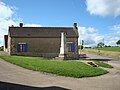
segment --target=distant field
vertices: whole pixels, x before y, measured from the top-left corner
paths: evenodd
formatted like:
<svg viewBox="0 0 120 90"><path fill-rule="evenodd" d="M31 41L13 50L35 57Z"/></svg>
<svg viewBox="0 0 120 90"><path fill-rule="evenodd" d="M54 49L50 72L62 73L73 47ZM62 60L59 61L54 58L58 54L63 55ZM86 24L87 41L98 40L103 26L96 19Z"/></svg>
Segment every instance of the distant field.
<svg viewBox="0 0 120 90"><path fill-rule="evenodd" d="M120 47L105 47L103 48L98 48L101 50L109 51L113 51L120 52ZM97 47L96 49L98 49Z"/></svg>
<svg viewBox="0 0 120 90"><path fill-rule="evenodd" d="M108 57L118 59L120 59L120 47L106 47L102 48L97 48L91 49L93 48L87 49L83 49L82 51L86 53L91 53L99 55Z"/></svg>

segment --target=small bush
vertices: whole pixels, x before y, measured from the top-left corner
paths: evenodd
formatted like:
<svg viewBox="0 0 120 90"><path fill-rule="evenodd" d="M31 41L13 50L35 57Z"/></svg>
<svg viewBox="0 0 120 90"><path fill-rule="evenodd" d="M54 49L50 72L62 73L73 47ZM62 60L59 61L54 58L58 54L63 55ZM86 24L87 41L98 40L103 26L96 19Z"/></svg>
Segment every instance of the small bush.
<svg viewBox="0 0 120 90"><path fill-rule="evenodd" d="M3 48L0 48L0 51L3 51Z"/></svg>

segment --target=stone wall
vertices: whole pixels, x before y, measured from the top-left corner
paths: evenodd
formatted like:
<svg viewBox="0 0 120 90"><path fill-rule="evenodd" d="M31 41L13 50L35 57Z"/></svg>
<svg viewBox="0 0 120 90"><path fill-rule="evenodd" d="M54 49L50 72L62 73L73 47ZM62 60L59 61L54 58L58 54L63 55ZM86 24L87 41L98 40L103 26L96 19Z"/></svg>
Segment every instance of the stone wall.
<svg viewBox="0 0 120 90"><path fill-rule="evenodd" d="M36 56L51 57L55 57L59 55L60 49L60 38L12 38L11 41L12 41L11 45L12 45L11 51L11 55L25 55ZM26 43L28 46L28 51L26 52L24 52L20 53L22 52L17 52L17 44L19 43ZM66 38L66 42L74 42L75 44L75 54L78 54L78 47L77 38Z"/></svg>

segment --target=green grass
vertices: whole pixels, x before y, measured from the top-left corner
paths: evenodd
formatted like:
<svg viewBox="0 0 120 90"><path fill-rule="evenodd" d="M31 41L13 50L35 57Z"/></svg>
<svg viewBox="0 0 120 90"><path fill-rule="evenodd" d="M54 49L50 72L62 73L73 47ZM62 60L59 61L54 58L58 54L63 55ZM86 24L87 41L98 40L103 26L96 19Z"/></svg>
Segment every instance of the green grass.
<svg viewBox="0 0 120 90"><path fill-rule="evenodd" d="M96 64L101 67L109 68L113 68L113 66L109 65L109 64L97 61L95 61Z"/></svg>
<svg viewBox="0 0 120 90"><path fill-rule="evenodd" d="M44 72L51 73L58 75L66 76L71 77L79 78L84 77L90 77L102 75L107 73L109 72L100 68L92 67L88 65L81 62L73 61L64 61L56 60L58 61L52 60L48 60L44 58L35 57L31 57L15 56L1 56L1 58L9 62L17 65L31 70Z"/></svg>
<svg viewBox="0 0 120 90"><path fill-rule="evenodd" d="M111 51L120 52L120 47L105 47L101 48L95 48L98 49L106 51Z"/></svg>

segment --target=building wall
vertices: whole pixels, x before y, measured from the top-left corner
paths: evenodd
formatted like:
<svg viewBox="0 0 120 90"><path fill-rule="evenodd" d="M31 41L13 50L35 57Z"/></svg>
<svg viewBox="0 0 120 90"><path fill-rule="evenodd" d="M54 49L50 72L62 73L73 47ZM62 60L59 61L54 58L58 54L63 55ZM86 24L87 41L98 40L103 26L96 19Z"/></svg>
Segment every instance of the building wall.
<svg viewBox="0 0 120 90"><path fill-rule="evenodd" d="M60 49L60 38L12 38L11 41L11 47L12 45L11 50L11 55L25 55L36 56L51 57L55 57L59 55ZM26 43L28 47L28 48L27 52L17 52L17 44L20 43ZM66 42L74 42L75 44L75 53L73 53L77 55L78 53L78 39L76 38L66 38Z"/></svg>

